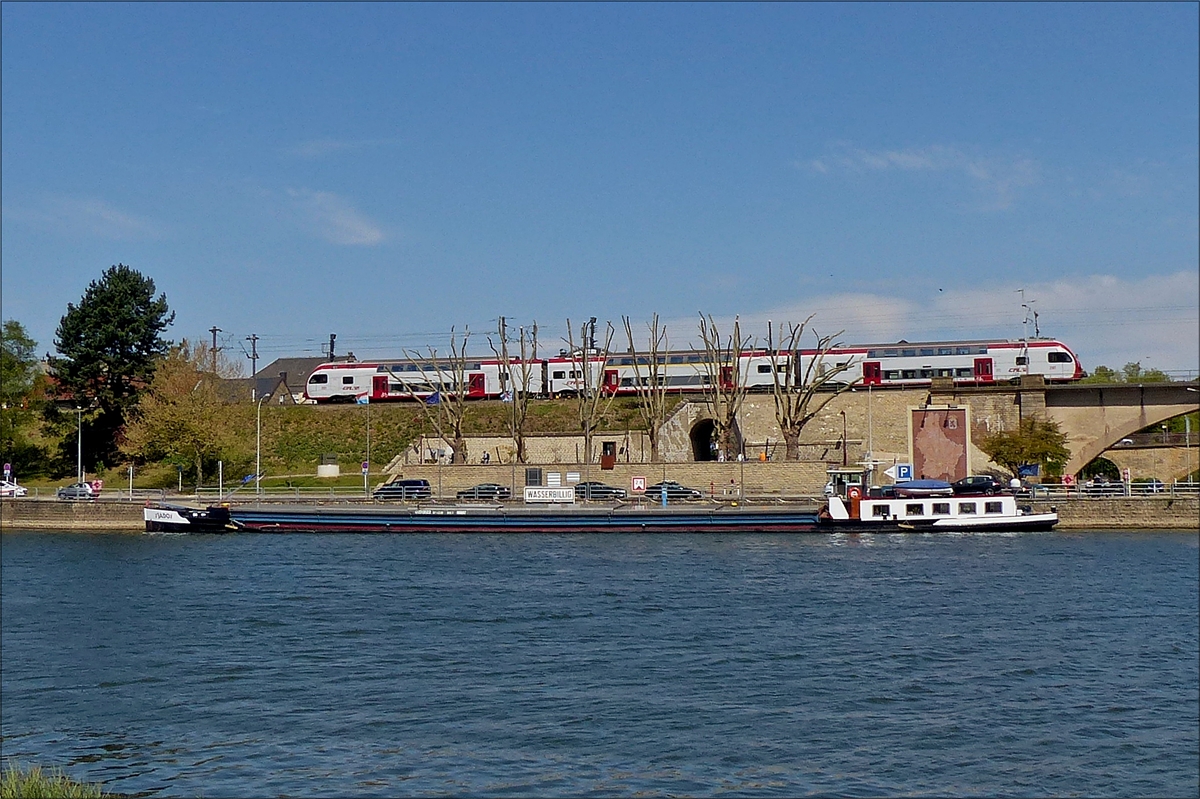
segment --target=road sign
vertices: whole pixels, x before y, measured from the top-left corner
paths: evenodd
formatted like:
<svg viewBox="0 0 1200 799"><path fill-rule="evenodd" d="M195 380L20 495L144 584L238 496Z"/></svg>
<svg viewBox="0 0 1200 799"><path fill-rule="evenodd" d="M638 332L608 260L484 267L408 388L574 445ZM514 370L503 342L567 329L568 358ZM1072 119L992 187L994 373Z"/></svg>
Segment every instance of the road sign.
<svg viewBox="0 0 1200 799"><path fill-rule="evenodd" d="M1122 471L1123 481L1127 483L1131 482L1131 474L1130 469L1126 467Z"/></svg>
<svg viewBox="0 0 1200 799"><path fill-rule="evenodd" d="M368 473L369 467L369 462L363 461L361 464L361 470L364 475Z"/></svg>
<svg viewBox="0 0 1200 799"><path fill-rule="evenodd" d="M912 465L904 463L897 463L885 470L883 474L897 482L903 482L912 480Z"/></svg>
<svg viewBox="0 0 1200 799"><path fill-rule="evenodd" d="M643 476L633 476L631 479L631 493L645 493L647 485L647 478Z"/></svg>
<svg viewBox="0 0 1200 799"><path fill-rule="evenodd" d="M11 464L7 462L3 466L4 478L8 479L11 473Z"/></svg>
<svg viewBox="0 0 1200 799"><path fill-rule="evenodd" d="M1075 476L1071 474L1064 474L1062 477L1062 484L1065 486L1073 486L1075 483Z"/></svg>

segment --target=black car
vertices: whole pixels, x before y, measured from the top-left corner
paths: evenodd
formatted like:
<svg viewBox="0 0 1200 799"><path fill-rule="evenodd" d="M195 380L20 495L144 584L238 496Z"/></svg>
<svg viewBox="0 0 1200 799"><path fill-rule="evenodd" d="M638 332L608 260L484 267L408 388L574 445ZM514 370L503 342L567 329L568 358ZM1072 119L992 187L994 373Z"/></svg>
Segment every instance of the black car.
<svg viewBox="0 0 1200 799"><path fill-rule="evenodd" d="M373 493L374 498L380 500L418 500L431 498L432 494L429 482L423 479L398 479L385 484L376 489Z"/></svg>
<svg viewBox="0 0 1200 799"><path fill-rule="evenodd" d="M966 477L952 483L951 487L954 494L959 495L972 494L993 495L1004 492L1007 488L1006 484L989 475L975 475Z"/></svg>
<svg viewBox="0 0 1200 799"><path fill-rule="evenodd" d="M576 484L575 489L575 495L577 499L591 500L596 499L604 500L617 499L622 499L626 497L625 489L614 487L597 481L589 481Z"/></svg>
<svg viewBox="0 0 1200 799"><path fill-rule="evenodd" d="M698 500L702 498L702 492L682 485L674 481L665 481L647 487L645 494L646 498L652 501L661 501L662 493L665 486L668 500Z"/></svg>
<svg viewBox="0 0 1200 799"><path fill-rule="evenodd" d="M457 492L456 497L461 500L506 500L511 498L511 491L509 487L491 483L484 483Z"/></svg>

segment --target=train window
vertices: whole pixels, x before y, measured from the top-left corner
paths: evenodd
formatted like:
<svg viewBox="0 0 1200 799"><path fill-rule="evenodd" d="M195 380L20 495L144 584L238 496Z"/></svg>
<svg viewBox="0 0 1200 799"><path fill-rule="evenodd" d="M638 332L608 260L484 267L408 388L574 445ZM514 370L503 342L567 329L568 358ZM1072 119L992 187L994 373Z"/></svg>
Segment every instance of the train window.
<svg viewBox="0 0 1200 799"><path fill-rule="evenodd" d="M972 353L972 348L968 346L960 346L955 348L955 355L968 355Z"/></svg>
<svg viewBox="0 0 1200 799"><path fill-rule="evenodd" d="M633 357L624 357L626 358L621 358L618 362L619 365L623 365L627 366L629 365L633 365L634 361Z"/></svg>
<svg viewBox="0 0 1200 799"><path fill-rule="evenodd" d="M985 507L984 512L987 514L997 514L1002 513L1002 503L997 501L995 502L985 502Z"/></svg>
<svg viewBox="0 0 1200 799"><path fill-rule="evenodd" d="M940 356L947 356L953 354L953 348L947 347L939 347L937 350L937 354Z"/></svg>
<svg viewBox="0 0 1200 799"><path fill-rule="evenodd" d="M906 504L906 516L924 516L924 506L919 503Z"/></svg>
<svg viewBox="0 0 1200 799"><path fill-rule="evenodd" d="M758 364L757 369L758 373L763 374L772 372L770 364Z"/></svg>
<svg viewBox="0 0 1200 799"><path fill-rule="evenodd" d="M936 515L950 515L950 503L933 503L932 513Z"/></svg>
<svg viewBox="0 0 1200 799"><path fill-rule="evenodd" d="M581 371L577 370L570 370L569 377L573 379L577 379L581 377Z"/></svg>
<svg viewBox="0 0 1200 799"><path fill-rule="evenodd" d="M936 376L941 377L954 377L954 370L948 368L936 369Z"/></svg>
<svg viewBox="0 0 1200 799"><path fill-rule="evenodd" d="M978 346L974 348L974 354L984 355L988 353L988 348L985 346Z"/></svg>
<svg viewBox="0 0 1200 799"><path fill-rule="evenodd" d="M776 368L776 372L782 373L786 373L788 371L788 367L786 363L782 364L777 364Z"/></svg>
<svg viewBox="0 0 1200 799"><path fill-rule="evenodd" d="M973 376L973 369L969 368L957 368L955 371L955 376L962 378L968 378Z"/></svg>
<svg viewBox="0 0 1200 799"><path fill-rule="evenodd" d="M1027 356L1016 356L1016 366L1024 366L1028 365L1028 360L1029 360Z"/></svg>
<svg viewBox="0 0 1200 799"><path fill-rule="evenodd" d="M671 364L681 364L685 362L684 356L680 355L674 355L669 357L668 362Z"/></svg>
<svg viewBox="0 0 1200 799"><path fill-rule="evenodd" d="M687 355L687 363L703 363L703 356L698 354Z"/></svg>
<svg viewBox="0 0 1200 799"><path fill-rule="evenodd" d="M896 349L884 349L884 357L896 357L899 355L899 351Z"/></svg>
<svg viewBox="0 0 1200 799"><path fill-rule="evenodd" d="M328 381L328 375L323 373L318 374L313 374L309 380L309 384L326 384Z"/></svg>
<svg viewBox="0 0 1200 799"><path fill-rule="evenodd" d="M961 515L972 515L976 513L976 502L960 502L958 505L958 513Z"/></svg>
<svg viewBox="0 0 1200 799"><path fill-rule="evenodd" d="M1051 363L1071 363L1073 359L1069 353L1063 352L1053 352L1048 353L1048 361Z"/></svg>
<svg viewBox="0 0 1200 799"><path fill-rule="evenodd" d="M920 356L925 357L934 356L936 351L932 348L921 348L919 351Z"/></svg>
<svg viewBox="0 0 1200 799"><path fill-rule="evenodd" d="M350 385L354 383L354 376L342 376L342 385Z"/></svg>
<svg viewBox="0 0 1200 799"><path fill-rule="evenodd" d="M926 379L934 377L934 370L930 369L921 369L920 372L920 377Z"/></svg>
<svg viewBox="0 0 1200 799"><path fill-rule="evenodd" d="M634 385L633 378L622 378L619 384L623 387L630 387Z"/></svg>
<svg viewBox="0 0 1200 799"><path fill-rule="evenodd" d="M901 370L902 379L916 379L917 375L915 370Z"/></svg>
<svg viewBox="0 0 1200 799"><path fill-rule="evenodd" d="M869 359L873 359L879 357L877 350L868 350L867 356Z"/></svg>
<svg viewBox="0 0 1200 799"><path fill-rule="evenodd" d="M896 380L900 379L900 374L899 370L885 370L883 374L884 379L889 380Z"/></svg>
<svg viewBox="0 0 1200 799"><path fill-rule="evenodd" d="M394 383L389 383L389 392L400 392L404 391L404 387L402 384Z"/></svg>
<svg viewBox="0 0 1200 799"><path fill-rule="evenodd" d="M904 357L916 357L916 349L903 349L900 354Z"/></svg>
<svg viewBox="0 0 1200 799"><path fill-rule="evenodd" d="M565 379L566 375L566 371L554 371L552 374L552 378L558 380Z"/></svg>

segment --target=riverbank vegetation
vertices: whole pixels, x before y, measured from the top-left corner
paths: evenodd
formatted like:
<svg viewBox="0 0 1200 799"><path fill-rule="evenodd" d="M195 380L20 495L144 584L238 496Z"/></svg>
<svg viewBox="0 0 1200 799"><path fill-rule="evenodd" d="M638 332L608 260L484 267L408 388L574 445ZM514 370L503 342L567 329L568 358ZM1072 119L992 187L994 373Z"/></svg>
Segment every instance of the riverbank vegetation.
<svg viewBox="0 0 1200 799"><path fill-rule="evenodd" d="M0 777L0 799L91 799L114 796L104 791L99 785L79 782L72 779L56 768L46 772L40 767L23 768L10 763L6 764Z"/></svg>

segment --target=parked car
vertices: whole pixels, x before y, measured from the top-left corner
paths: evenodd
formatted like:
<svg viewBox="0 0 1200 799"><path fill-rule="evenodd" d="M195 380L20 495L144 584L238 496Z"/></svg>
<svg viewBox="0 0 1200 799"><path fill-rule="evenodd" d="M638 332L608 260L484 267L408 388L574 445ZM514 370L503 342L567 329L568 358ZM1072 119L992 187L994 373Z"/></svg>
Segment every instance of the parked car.
<svg viewBox="0 0 1200 799"><path fill-rule="evenodd" d="M589 500L598 499L603 500L616 499L622 499L626 497L626 490L595 481L588 481L575 484L575 498Z"/></svg>
<svg viewBox="0 0 1200 799"><path fill-rule="evenodd" d="M88 500L93 499L97 496L92 485L86 482L81 482L59 488L56 492L56 498L63 500Z"/></svg>
<svg viewBox="0 0 1200 799"><path fill-rule="evenodd" d="M395 479L381 486L374 491L372 496L376 499L383 500L418 500L431 498L432 494L429 482L424 479Z"/></svg>
<svg viewBox="0 0 1200 799"><path fill-rule="evenodd" d="M5 480L0 482L0 497L18 497L27 496L28 490L24 487L19 485L11 481Z"/></svg>
<svg viewBox="0 0 1200 799"><path fill-rule="evenodd" d="M461 500L506 500L511 498L511 491L509 487L491 483L484 483L457 492L456 497Z"/></svg>
<svg viewBox="0 0 1200 799"><path fill-rule="evenodd" d="M663 488L666 488L668 501L673 500L698 500L702 498L702 492L682 485L674 481L664 481L647 487L644 495L651 501L661 501Z"/></svg>
<svg viewBox="0 0 1200 799"><path fill-rule="evenodd" d="M1008 486L991 475L972 475L951 483L951 487L954 494L975 494L992 495L1000 493L1006 490Z"/></svg>

